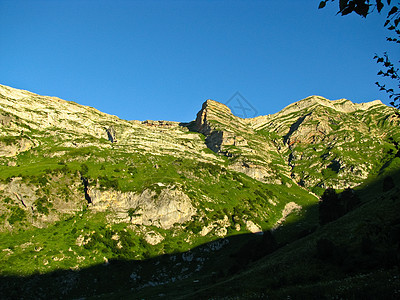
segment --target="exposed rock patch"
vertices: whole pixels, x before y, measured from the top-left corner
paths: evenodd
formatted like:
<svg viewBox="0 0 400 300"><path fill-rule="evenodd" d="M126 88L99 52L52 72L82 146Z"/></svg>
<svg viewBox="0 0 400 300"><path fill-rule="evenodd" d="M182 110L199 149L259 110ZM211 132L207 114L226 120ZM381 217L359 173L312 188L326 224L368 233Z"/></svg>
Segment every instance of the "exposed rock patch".
<svg viewBox="0 0 400 300"><path fill-rule="evenodd" d="M163 241L164 239L164 237L160 234L154 231L148 231L144 236L145 241L152 245L156 245Z"/></svg>
<svg viewBox="0 0 400 300"><path fill-rule="evenodd" d="M9 157L17 156L18 154L29 150L35 146L34 142L28 139L24 138L15 137L14 139L9 142L1 142L0 140L0 156Z"/></svg>
<svg viewBox="0 0 400 300"><path fill-rule="evenodd" d="M181 191L164 188L158 195L153 191L147 189L140 194L132 192L123 192L111 190L103 191L96 189L89 189L89 193L93 204L90 208L96 211L109 211L115 213L114 222L131 222L128 214L128 210L133 207L136 211L136 216L131 219L134 224L152 225L166 229L170 228L176 223L183 223L190 220L192 216L197 212L193 206L189 197Z"/></svg>
<svg viewBox="0 0 400 300"><path fill-rule="evenodd" d="M294 202L290 202L286 204L282 212L282 216L276 223L274 227L275 228L276 228L284 222L289 214L296 212L299 212L302 208L302 207Z"/></svg>
<svg viewBox="0 0 400 300"><path fill-rule="evenodd" d="M262 229L252 221L251 220L247 220L246 223L246 227L250 232L254 233L258 233L262 231Z"/></svg>
<svg viewBox="0 0 400 300"><path fill-rule="evenodd" d="M112 143L113 143L117 142L116 133L116 132L113 126L109 126L111 127L107 128L106 133L107 131L108 140Z"/></svg>

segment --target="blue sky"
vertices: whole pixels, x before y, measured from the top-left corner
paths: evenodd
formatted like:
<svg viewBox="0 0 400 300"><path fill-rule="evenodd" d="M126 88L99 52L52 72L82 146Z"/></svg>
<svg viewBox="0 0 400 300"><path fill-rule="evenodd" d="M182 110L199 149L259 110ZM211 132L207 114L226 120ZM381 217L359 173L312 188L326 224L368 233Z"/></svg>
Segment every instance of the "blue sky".
<svg viewBox="0 0 400 300"><path fill-rule="evenodd" d="M375 53L381 54L386 50L398 61L398 51L384 40L388 32L383 28L384 16L371 15L364 19L354 15L344 17L336 16L337 3L330 3L322 10L317 9L320 1L276 0L254 1L194 1L75 0L0 0L0 83L6 85L60 98L91 106L124 119L191 121L207 98L226 103L237 90L260 115L275 113L291 103L312 95L319 95L332 100L346 98L354 102L364 102L380 99L387 105L390 101L374 84L379 67L372 59Z"/></svg>

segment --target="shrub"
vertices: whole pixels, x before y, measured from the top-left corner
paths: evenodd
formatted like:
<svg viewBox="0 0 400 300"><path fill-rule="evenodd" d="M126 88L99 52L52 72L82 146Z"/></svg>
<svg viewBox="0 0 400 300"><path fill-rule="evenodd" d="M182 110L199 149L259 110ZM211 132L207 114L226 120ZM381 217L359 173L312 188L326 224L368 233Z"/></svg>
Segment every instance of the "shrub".
<svg viewBox="0 0 400 300"><path fill-rule="evenodd" d="M360 204L360 200L358 196L354 191L354 190L350 188L346 188L340 195L340 201L343 207L344 213L346 213L352 210L359 204Z"/></svg>
<svg viewBox="0 0 400 300"><path fill-rule="evenodd" d="M393 179L391 176L386 176L383 181L383 192L389 191L390 190L394 188L395 186Z"/></svg>
<svg viewBox="0 0 400 300"><path fill-rule="evenodd" d="M339 200L339 198L337 194L334 189L328 188L330 189L325 190L325 191L321 197L319 204L319 221L321 225L328 223L337 219L344 214L343 207Z"/></svg>
<svg viewBox="0 0 400 300"><path fill-rule="evenodd" d="M16 206L11 209L12 213L10 217L9 216L8 221L11 225L15 223L15 222L19 222L25 219L26 215L26 214L25 210L17 206Z"/></svg>
<svg viewBox="0 0 400 300"><path fill-rule="evenodd" d="M82 176L83 175L84 175L88 173L89 169L87 165L83 163L84 164L81 164L80 172Z"/></svg>
<svg viewBox="0 0 400 300"><path fill-rule="evenodd" d="M45 186L48 182L48 181L45 175L44 176L39 178L37 181L37 183L41 186Z"/></svg>
<svg viewBox="0 0 400 300"><path fill-rule="evenodd" d="M133 217L139 216L141 215L136 212L138 210L135 208L129 208L127 212L129 217L130 217L130 222L131 222Z"/></svg>
<svg viewBox="0 0 400 300"><path fill-rule="evenodd" d="M61 172L65 174L69 173L70 171L70 170L67 165L64 165L60 170L59 168L60 172Z"/></svg>
<svg viewBox="0 0 400 300"><path fill-rule="evenodd" d="M110 188L117 189L119 188L119 184L117 179L110 179L106 176L100 176L99 178L98 176L99 183L101 187L106 188Z"/></svg>
<svg viewBox="0 0 400 300"><path fill-rule="evenodd" d="M136 167L134 167L130 166L129 168L128 166L128 173L130 173L133 177L138 172Z"/></svg>
<svg viewBox="0 0 400 300"><path fill-rule="evenodd" d="M201 223L198 221L193 221L188 224L187 229L194 233L194 234L198 234L202 229Z"/></svg>
<svg viewBox="0 0 400 300"><path fill-rule="evenodd" d="M49 214L49 207L52 207L52 203L49 202L47 198L43 196L43 197L38 198L34 203L38 212L42 214L47 215Z"/></svg>

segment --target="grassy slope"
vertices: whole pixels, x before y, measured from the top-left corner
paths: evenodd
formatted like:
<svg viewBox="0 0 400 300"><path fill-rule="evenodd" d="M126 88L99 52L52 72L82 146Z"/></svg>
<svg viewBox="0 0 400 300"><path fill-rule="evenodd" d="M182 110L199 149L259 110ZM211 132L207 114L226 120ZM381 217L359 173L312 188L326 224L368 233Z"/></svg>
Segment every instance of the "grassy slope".
<svg viewBox="0 0 400 300"><path fill-rule="evenodd" d="M146 228L161 234L166 240L155 246L150 246L143 238L144 232L139 228L127 223L107 225L106 216L103 212L97 215L79 207L75 213L57 216L61 220L42 229L32 227L26 219L26 214L18 215L22 208L21 204L14 200L5 205L1 216L2 220L13 220L14 231L1 233L0 246L4 251L0 252L0 269L2 275L43 273L59 269L82 268L102 263L104 258L143 259L167 253L185 251L198 245L217 239L214 230L204 237L198 234L201 228L226 218L232 224L228 229L228 235L234 235L248 232L245 225L246 218L260 225L263 230L271 229L282 215L282 211L286 203L293 201L305 208L302 213L318 200L305 190L296 186L263 184L245 175L227 170L224 165L217 165L169 156L153 156L140 153L125 154L123 150L93 147L73 148L60 148L57 144L56 137L48 137L40 140L41 147L18 155L14 168L3 164L0 168L0 179L5 183L14 177L21 177L23 182L38 186L41 194L46 200L42 205L41 214L56 213L53 203L62 196L67 203L72 196L68 184L72 182L79 183L84 164L88 168L84 175L94 187L98 181L101 188L140 192L147 188L160 192L161 187L157 183L180 186L189 196L198 210L198 216L190 222L180 225L169 231L154 227ZM122 249L118 249L116 240L109 240L116 232L125 239ZM76 241L81 235L91 242L85 246L77 246ZM59 157L52 154L63 151L63 155ZM235 230L235 224L240 225L240 231ZM39 210L39 204L35 203L35 209ZM83 197L83 185L80 185L81 192ZM272 205L268 200L273 200L276 205Z"/></svg>
<svg viewBox="0 0 400 300"><path fill-rule="evenodd" d="M398 216L400 209L400 172L391 172L391 178L395 179L396 187L386 192L382 192L383 176L373 179L358 187L357 192L362 197L362 203L359 207L337 220L320 227L313 233L305 237L292 242L249 266L247 270L235 276L222 279L215 285L193 294L184 296L188 298L206 296L233 298L237 296L245 298L253 298L258 299L263 297L301 299L331 299L335 298L354 299L396 299L400 292L400 282L399 278L400 257L399 253L400 241L400 220ZM323 239L328 239L331 243L327 249L318 249L317 243Z"/></svg>
<svg viewBox="0 0 400 300"><path fill-rule="evenodd" d="M124 256L106 266L95 261L86 261L86 267L78 271L62 271L47 273L52 269L50 263L44 267L40 261L49 257L60 257L60 253L49 253L45 246L59 247L60 240L51 238L57 231L77 229L77 234L95 229L107 236L107 231L123 231L123 227L109 227L98 229L101 214L88 224L86 215L78 214L68 221L41 231L39 237L32 237L30 232L24 233L29 240L45 248L35 253L37 260L31 259L32 271L39 260L42 275L32 275L28 277L17 277L13 276L0 278L2 292L11 297L13 293L21 295L35 295L46 298L57 297L65 298L99 295L93 298L153 299L162 296L175 299L212 298L235 299L239 298L252 299L268 298L319 299L330 299L336 297L347 299L359 298L372 299L380 298L395 299L400 289L399 275L398 236L400 229L398 214L400 207L399 191L400 177L398 172L391 174L397 187L382 193L383 176L371 180L357 189L357 193L362 197L362 203L354 210L337 220L317 228L301 237L289 234L291 225L295 227L308 219L306 215L276 231L276 238L281 242L277 250L259 259L252 257L245 263L240 255L244 249L249 252L262 241L262 236L243 234L194 247L188 252L165 255L137 261ZM103 251L106 256L110 254L108 248L97 245L94 249L82 248L72 245L72 250L85 257L95 256L95 251ZM318 240L327 239L331 242L330 250L318 250ZM21 248L31 246L14 246L13 251L18 252L26 257L28 253ZM142 242L140 238L131 236L137 246ZM315 219L310 218L308 228L315 226ZM64 254L69 254L65 244ZM241 268L236 267L238 263L242 263ZM9 259L8 264L15 263ZM46 286L45 290L39 289Z"/></svg>
<svg viewBox="0 0 400 300"><path fill-rule="evenodd" d="M217 158L211 162L203 162L189 156L152 155L138 149L134 151L127 146L110 144L107 140L86 136L76 137L59 129L40 131L30 129L29 138L38 142L40 146L11 158L1 158L0 179L4 184L14 177L21 177L23 182L39 186L38 196L46 199L34 206L42 215L58 213L54 208L61 195L65 202L77 196L65 187L78 182L83 171L92 186L99 183L101 188L140 192L148 188L160 193L160 182L166 186L177 185L188 194L198 211L197 217L168 231L151 226L135 227L128 223L108 224L105 213L94 214L81 207L84 202L78 202L75 212L57 217L62 220L39 230L29 224L19 202L1 195L5 203L0 213L1 222L12 221L14 231L0 233L0 255L1 289L7 292L21 284L22 290L15 289L16 295L43 287L51 277L57 278L46 295L58 297L61 290L58 284L72 276L78 284L66 292L71 297L96 294L132 296L128 290L132 289L147 299L158 292L174 296L189 295L194 288L201 290L199 294L225 296L219 292L221 287L229 288L231 295L241 294L245 297L257 297L267 293L280 297L304 289L306 295L316 288L337 293L337 283L347 278L351 281L358 282L354 274L364 273L359 282L376 277L382 282L382 274L377 271L378 262L391 246L376 249L370 254L361 253L362 237L369 234L369 228L384 226L395 220L394 214L385 213L398 211L398 199L394 190L379 196L384 176L399 169L400 159L394 157L397 150L392 141L399 141L399 134L380 117L364 117L373 131L390 133L382 143L366 140L355 134L355 140L346 145L344 153L335 148L325 165L338 156L345 156L359 162L364 159L359 154L361 144L370 155L378 151L379 155L370 162L374 167L372 176L357 190L365 204L356 210L311 234L316 229L318 214L317 199L282 175L283 185L263 184L245 175L229 170L228 166L233 160ZM267 231L281 218L283 207L292 200L303 207L301 213L289 215L284 226L276 230L276 239L282 248L251 265L247 264L255 257L238 262L238 253L252 245L261 245L262 238L249 234L245 227L245 220L252 220ZM215 229L204 237L198 234L201 228L226 218L231 224L228 228L229 246L211 254L205 250L219 240ZM331 258L323 260L316 258L316 241L327 236L334 245L335 253ZM273 133L263 130L258 132L254 150L263 152L258 143L264 139L282 145L282 138ZM198 258L206 261L200 271L196 271L198 265L185 261L179 253L191 249L190 253L198 253ZM321 160L325 150L308 148L302 145L291 150ZM159 244L153 247L145 241L144 234L152 230L166 238ZM162 282L163 278L152 278L159 272L167 277L185 275L176 282L168 282L158 287L145 286L151 282ZM307 159L293 169L295 173L312 172L313 159ZM335 181L335 174L314 172L316 177L326 181ZM278 153L272 157L272 166L284 164L284 157ZM63 146L66 136L70 141L93 146L75 147ZM22 137L2 137L1 143L12 144ZM134 283L130 278L133 269L141 274L142 279ZM105 258L118 261L107 269L103 267ZM332 137L345 138L350 132L332 132ZM247 152L246 159L263 159L263 155L250 156ZM174 259L178 259L182 266L176 269ZM376 265L369 266L363 260L372 260ZM83 238L87 244L79 246L77 242ZM365 269L357 270L357 264L366 265ZM343 258L343 253L349 253L350 261ZM373 242L378 243L381 238L378 234ZM232 145L232 152L241 150ZM73 274L69 269L82 270ZM235 225L240 225L240 231L236 231ZM243 132L244 138L252 139ZM370 152L371 145L377 148ZM12 161L16 166L7 166ZM381 210L379 217L374 215ZM116 234L120 240L113 239Z"/></svg>

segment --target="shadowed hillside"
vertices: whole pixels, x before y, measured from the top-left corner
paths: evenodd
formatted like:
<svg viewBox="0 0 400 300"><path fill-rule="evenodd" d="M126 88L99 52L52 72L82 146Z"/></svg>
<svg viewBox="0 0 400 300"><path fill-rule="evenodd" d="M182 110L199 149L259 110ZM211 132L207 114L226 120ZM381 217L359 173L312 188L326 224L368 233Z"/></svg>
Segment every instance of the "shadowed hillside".
<svg viewBox="0 0 400 300"><path fill-rule="evenodd" d="M205 298L222 299L251 298L300 298L329 299L336 296L347 299L356 298L374 299L379 298L396 299L400 290L399 273L400 220L397 213L400 209L399 186L399 172L391 175L395 179L395 186L384 192L377 187L384 188L384 180L374 181L356 191L361 197L361 203L353 210L336 220L322 226L315 223L315 214L281 227L271 234L267 232L263 235L247 234L235 236L219 240L196 247L187 252L171 254L140 261L122 260L114 260L95 266L79 270L58 271L47 274L37 274L26 277L12 276L2 276L1 281L1 293L6 298L76 298L98 296L102 298L147 299L166 298L182 299ZM362 197L369 193L369 198Z"/></svg>

